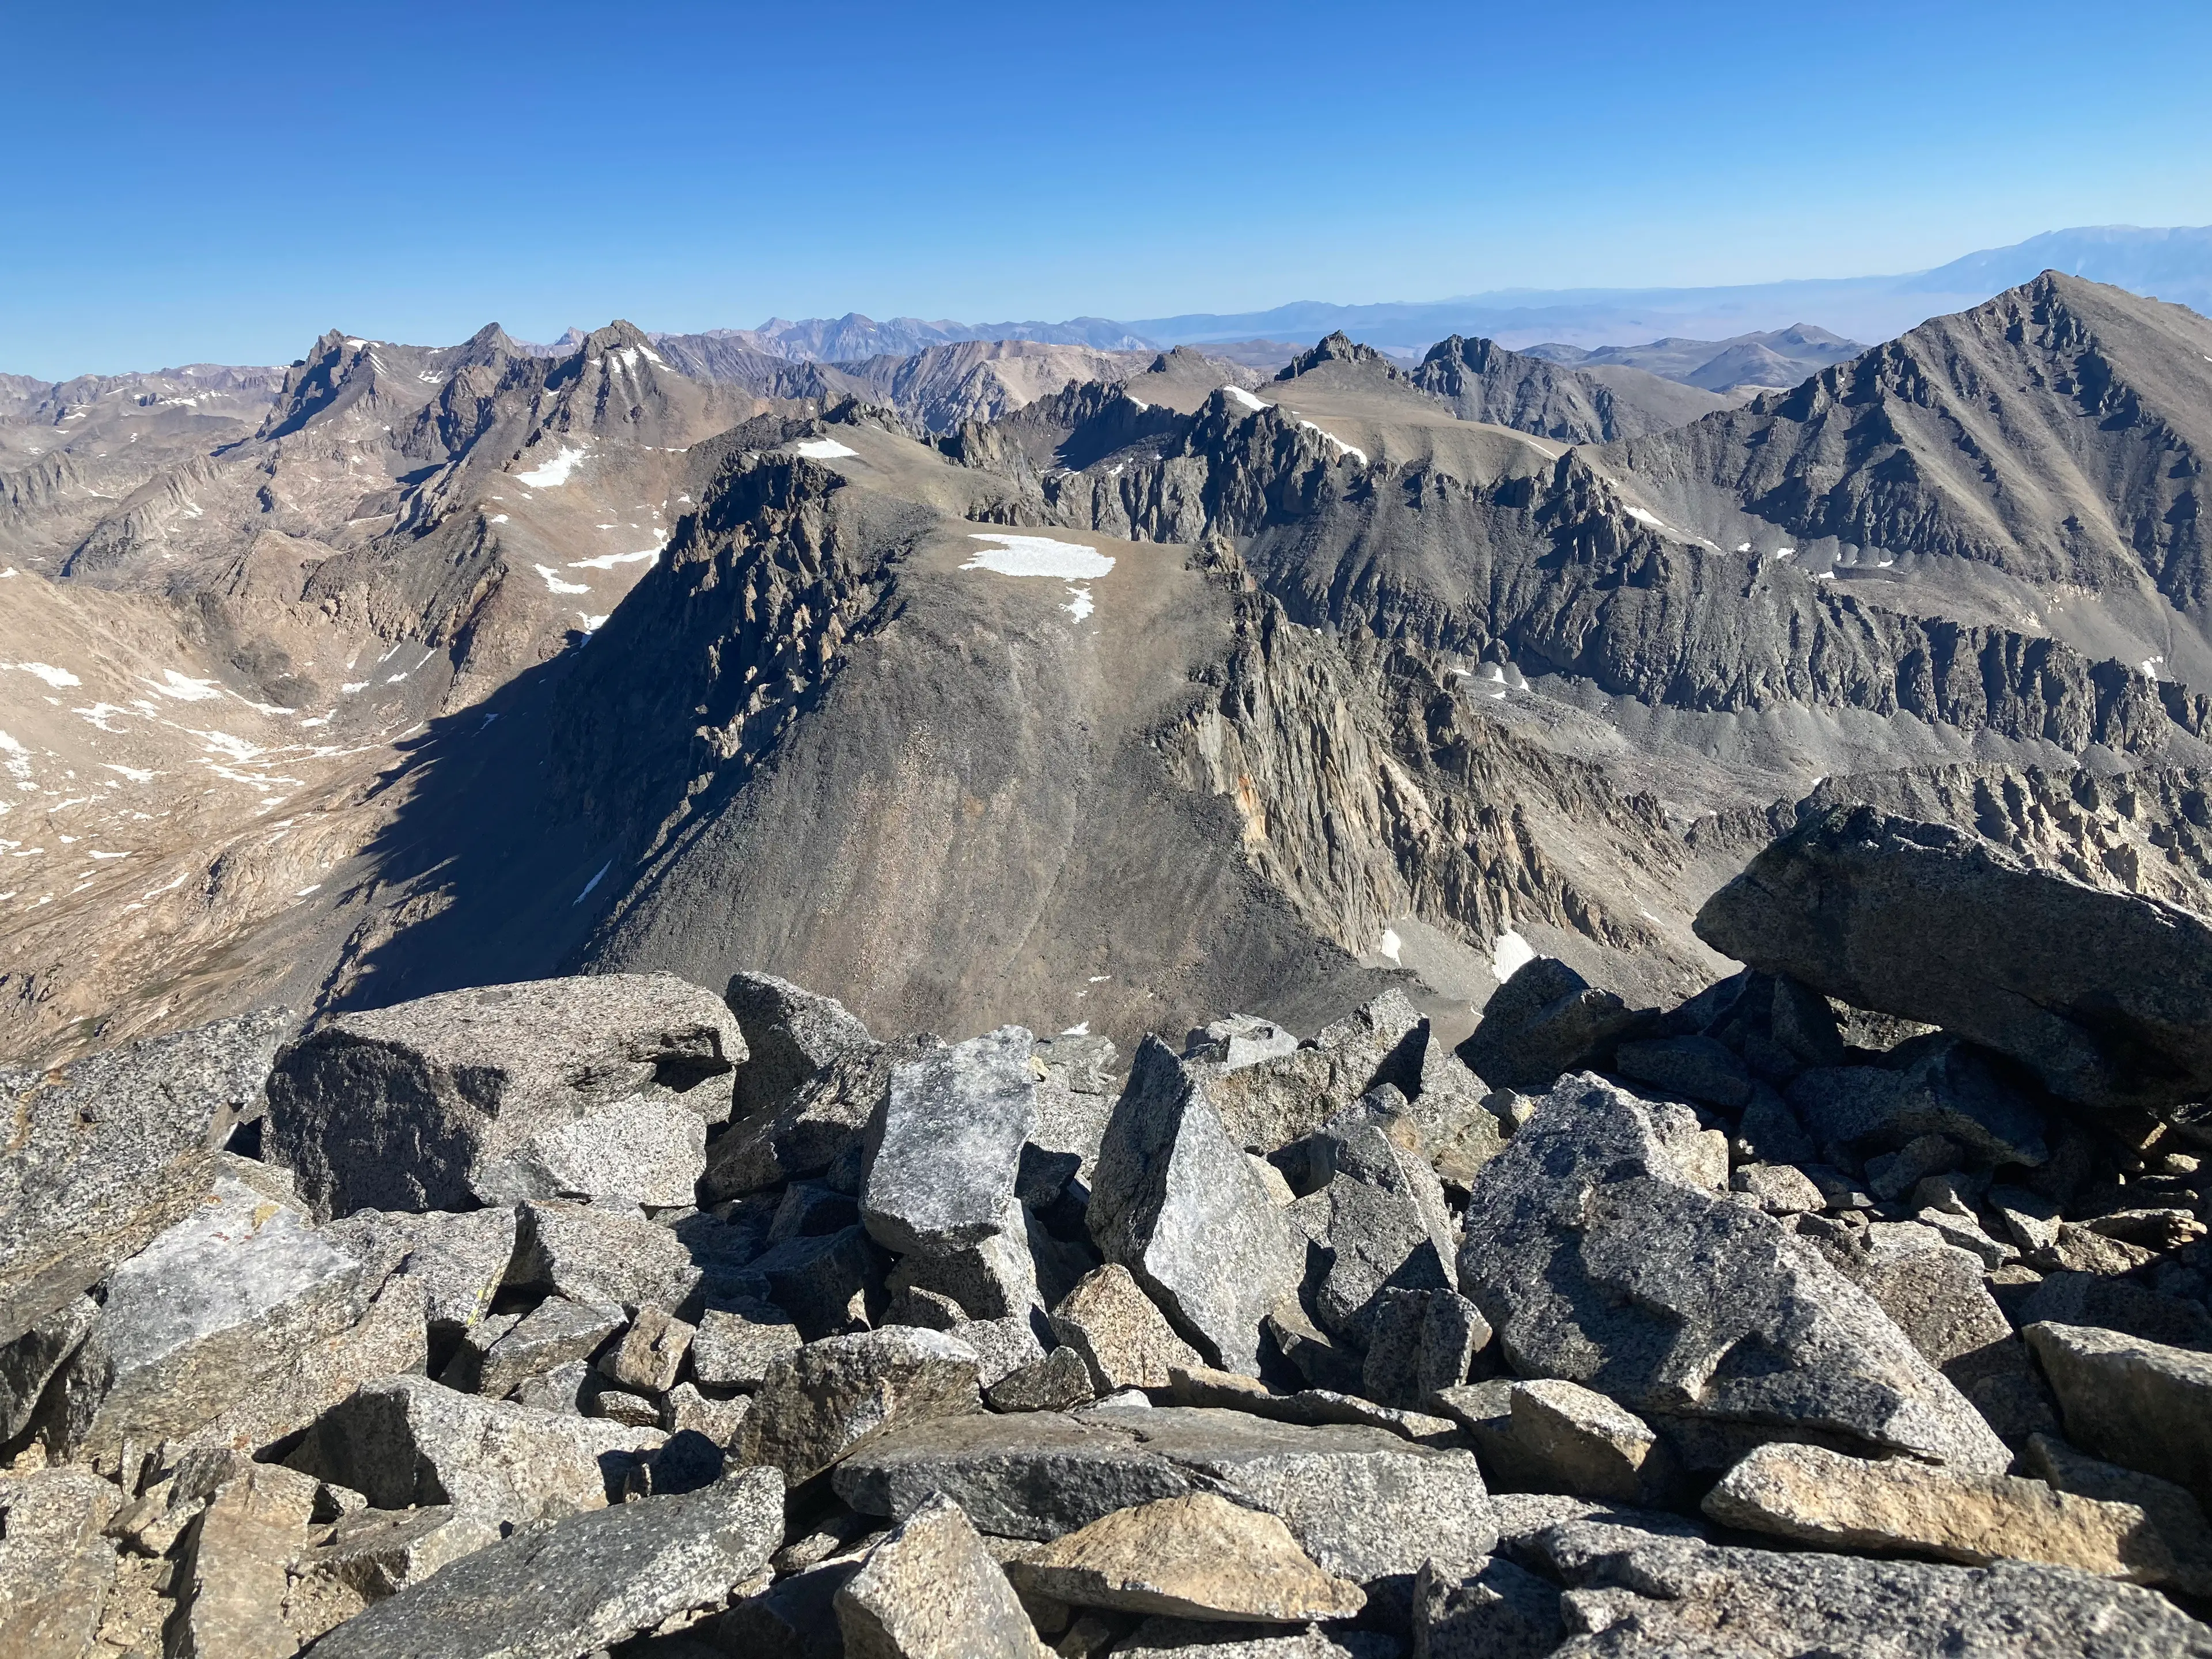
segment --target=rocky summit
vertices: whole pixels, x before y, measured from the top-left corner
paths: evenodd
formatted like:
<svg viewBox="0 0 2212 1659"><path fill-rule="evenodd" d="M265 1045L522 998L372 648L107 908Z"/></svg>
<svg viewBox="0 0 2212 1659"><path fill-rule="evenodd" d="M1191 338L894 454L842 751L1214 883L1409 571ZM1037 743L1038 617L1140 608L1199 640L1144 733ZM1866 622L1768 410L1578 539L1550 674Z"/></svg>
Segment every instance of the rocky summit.
<svg viewBox="0 0 2212 1659"><path fill-rule="evenodd" d="M1423 351L1124 327L828 321L665 335L619 321L532 346L493 325L443 346L326 333L288 367L0 382L0 1659L1540 1659L2212 1656L2212 625L2201 483L2212 447L2212 321L2053 270L1869 349L1814 326L1597 349L1456 333Z"/></svg>
<svg viewBox="0 0 2212 1659"><path fill-rule="evenodd" d="M20 1129L0 1152L11 1225L0 1241L0 1653L408 1659L1053 1656L2212 1656L2212 1179L2198 1079L2212 1036L2212 929L2183 906L2043 869L1984 836L1859 805L1814 817L1753 857L1697 919L1711 945L1750 964L1679 1000L1640 1006L1544 956L1521 963L1456 1046L1395 988L1313 1030L1236 1012L1135 1049L1084 1032L877 1035L836 1000L757 970L714 992L670 974L600 974L453 991L313 1021L274 1008L6 1077Z"/></svg>

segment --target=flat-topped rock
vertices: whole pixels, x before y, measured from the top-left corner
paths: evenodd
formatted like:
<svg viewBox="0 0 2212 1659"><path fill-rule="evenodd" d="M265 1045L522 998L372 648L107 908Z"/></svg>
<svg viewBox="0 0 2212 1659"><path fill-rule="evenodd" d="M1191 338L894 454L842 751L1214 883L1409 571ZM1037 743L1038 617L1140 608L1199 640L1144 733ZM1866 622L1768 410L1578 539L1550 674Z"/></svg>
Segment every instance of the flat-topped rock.
<svg viewBox="0 0 2212 1659"><path fill-rule="evenodd" d="M270 1078L265 1141L272 1158L294 1169L302 1196L322 1215L343 1215L365 1206L390 1210L465 1209L537 1190L547 1159L580 1168L591 1158L619 1160L620 1145L557 1148L558 1130L645 1092L679 1102L707 1123L730 1115L729 1072L747 1055L737 1023L719 997L666 974L585 976L452 992L376 1011L337 1016L278 1054Z"/></svg>

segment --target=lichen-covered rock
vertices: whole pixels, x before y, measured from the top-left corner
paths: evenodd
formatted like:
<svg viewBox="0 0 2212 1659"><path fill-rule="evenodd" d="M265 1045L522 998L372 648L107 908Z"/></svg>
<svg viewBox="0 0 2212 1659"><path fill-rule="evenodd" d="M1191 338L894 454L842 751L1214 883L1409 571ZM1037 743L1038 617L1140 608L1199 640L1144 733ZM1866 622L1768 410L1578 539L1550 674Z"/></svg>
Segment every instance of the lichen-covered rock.
<svg viewBox="0 0 2212 1659"><path fill-rule="evenodd" d="M537 1139L647 1091L680 1103L706 1121L720 1121L730 1114L729 1073L746 1054L738 1024L718 997L666 974L586 976L451 992L377 1011L336 1016L281 1053L270 1076L265 1143L272 1158L294 1170L302 1197L321 1215L343 1215L365 1206L391 1210L462 1209L511 1197L539 1184L527 1171L547 1155Z"/></svg>
<svg viewBox="0 0 2212 1659"><path fill-rule="evenodd" d="M1475 1183L1459 1262L1462 1287L1498 1332L1506 1358L1522 1376L1556 1376L1599 1390L1641 1414L1715 1423L1770 1436L1795 1424L1972 1469L2001 1473L2011 1455L1979 1416L1867 1295L1772 1217L1711 1192L1686 1174L1667 1143L1697 1134L1694 1121L1674 1124L1667 1115L1688 1109L1650 1105L1587 1074L1562 1083Z"/></svg>
<svg viewBox="0 0 2212 1659"><path fill-rule="evenodd" d="M0 1147L0 1346L5 1346L91 1286L200 1204L214 1172L215 1150L236 1120L257 1109L270 1060L292 1018L287 1010L270 1010L121 1046L46 1073L0 1069L0 1099L7 1103L13 1127Z"/></svg>
<svg viewBox="0 0 2212 1659"><path fill-rule="evenodd" d="M392 1273L420 1278L427 1288L429 1325L437 1334L448 1339L475 1325L483 1316L507 1276L516 1245L517 1218L513 1208L503 1206L464 1212L438 1212L415 1213L362 1210L321 1229L324 1237L362 1262L370 1281L379 1283Z"/></svg>
<svg viewBox="0 0 2212 1659"><path fill-rule="evenodd" d="M723 998L743 1034L748 1054L735 1084L735 1115L741 1120L784 1107L816 1074L842 1056L876 1046L865 1024L839 1003L764 973L740 972L731 977Z"/></svg>
<svg viewBox="0 0 2212 1659"><path fill-rule="evenodd" d="M1304 1265L1304 1243L1223 1127L1201 1075L1154 1038L1140 1048L1102 1144L1089 1212L1088 1226L1103 1256L1127 1268L1208 1361L1256 1376L1261 1321L1297 1287Z"/></svg>
<svg viewBox="0 0 2212 1659"><path fill-rule="evenodd" d="M635 1214L547 1199L521 1204L517 1247L507 1283L516 1288L560 1294L585 1304L633 1309L648 1304L672 1310L681 1305L704 1278L704 1271L678 1233Z"/></svg>

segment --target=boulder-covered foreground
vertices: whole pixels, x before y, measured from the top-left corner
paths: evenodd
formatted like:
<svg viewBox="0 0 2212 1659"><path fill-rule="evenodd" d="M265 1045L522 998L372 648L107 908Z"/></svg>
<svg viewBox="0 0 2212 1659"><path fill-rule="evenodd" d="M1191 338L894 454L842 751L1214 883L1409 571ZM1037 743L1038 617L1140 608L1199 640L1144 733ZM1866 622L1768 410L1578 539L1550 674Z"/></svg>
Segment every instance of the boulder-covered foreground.
<svg viewBox="0 0 2212 1659"><path fill-rule="evenodd" d="M462 991L296 1029L272 1010L36 1073L0 1073L15 1126L0 1146L0 1655L355 1659L1314 1656L2212 1656L2212 1251L2206 1237L2212 927L2188 912L2019 866L1972 839L1861 810L1819 817L1777 843L1705 908L1708 942L1753 965L1671 1009L1635 1008L1547 957L1521 967L1456 1053L1394 991L1306 1037L1244 1014L1122 1054L1085 1033L877 1036L838 1004L757 973L713 992L667 975L616 975Z"/></svg>

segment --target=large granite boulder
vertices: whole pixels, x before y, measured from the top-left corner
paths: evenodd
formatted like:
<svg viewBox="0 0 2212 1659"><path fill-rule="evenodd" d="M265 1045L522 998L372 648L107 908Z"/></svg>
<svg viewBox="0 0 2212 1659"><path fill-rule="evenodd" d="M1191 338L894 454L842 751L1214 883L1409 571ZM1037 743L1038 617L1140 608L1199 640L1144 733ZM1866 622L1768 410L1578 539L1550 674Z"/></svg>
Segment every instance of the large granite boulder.
<svg viewBox="0 0 2212 1659"><path fill-rule="evenodd" d="M1124 1265L1204 1357L1226 1369L1257 1376L1261 1326L1268 1313L1297 1291L1304 1272L1306 1243L1275 1204L1251 1162L1225 1133L1202 1074L1153 1037L1141 1045L1101 1146L1088 1214L1088 1228L1105 1260Z"/></svg>
<svg viewBox="0 0 2212 1659"><path fill-rule="evenodd" d="M355 1327L367 1312L372 1290L358 1261L314 1231L303 1212L226 1176L218 1176L209 1199L111 1274L100 1316L64 1371L62 1411L46 1433L56 1451L72 1456L105 1457L128 1438L142 1444L189 1438L309 1346Z"/></svg>
<svg viewBox="0 0 2212 1659"><path fill-rule="evenodd" d="M1667 1419L1740 1437L1789 1437L1793 1428L1987 1473L2002 1473L2010 1455L1980 1416L1868 1295L1772 1216L1714 1192L1692 1172L1703 1134L1688 1108L1650 1104L1590 1074L1565 1079L1474 1182L1459 1261L1462 1287L1499 1334L1507 1362L1523 1377L1561 1377L1607 1395L1659 1426Z"/></svg>
<svg viewBox="0 0 2212 1659"><path fill-rule="evenodd" d="M548 1528L528 1528L454 1562L337 1627L313 1649L319 1659L506 1659L511 1656L588 1655L693 1610L720 1606L733 1590L760 1576L782 1535L783 1486L774 1470L749 1470L697 1491L571 1516Z"/></svg>
<svg viewBox="0 0 2212 1659"><path fill-rule="evenodd" d="M707 1123L726 1120L732 1106L728 1074L747 1053L736 1021L719 998L670 975L654 974L576 977L452 992L373 1012L337 1016L283 1050L270 1073L264 1144L272 1158L293 1169L302 1195L322 1215L344 1215L366 1206L388 1210L464 1209L545 1192L572 1179L607 1187L607 1197L662 1193L672 1177L653 1160L696 1169L702 1154L690 1135L657 1132L645 1148L624 1146L621 1131L640 1115L678 1107ZM577 1128L611 1110L611 1123Z"/></svg>
<svg viewBox="0 0 2212 1659"><path fill-rule="evenodd" d="M0 1069L0 1098L7 1101L12 1127L0 1144L0 1346L5 1346L77 1296L203 1201L214 1169L214 1153L234 1122L258 1111L270 1063L292 1020L287 1010L270 1010L119 1047L47 1073Z"/></svg>
<svg viewBox="0 0 2212 1659"><path fill-rule="evenodd" d="M723 998L744 1036L747 1060L734 1085L735 1115L741 1121L789 1104L802 1085L840 1057L876 1047L865 1024L834 999L820 996L769 974L744 971L732 976Z"/></svg>
<svg viewBox="0 0 2212 1659"><path fill-rule="evenodd" d="M1593 1519L1559 1523L1535 1534L1522 1553L1566 1585L1573 1636L1555 1651L1559 1659L1660 1659L1664 1656L1880 1655L1885 1659L1956 1659L1956 1656L2065 1656L2067 1659L2204 1659L2212 1655L2212 1632L2154 1591L2059 1566L2010 1563L1972 1568L1825 1553L1722 1547Z"/></svg>
<svg viewBox="0 0 2212 1659"><path fill-rule="evenodd" d="M1022 1149L1036 1126L1036 1081L1030 1060L1034 1040L1025 1029L1011 1026L911 1060L893 1069L884 1098L869 1125L860 1214L872 1237L896 1253L939 1256L975 1247L1007 1231L1010 1213L1018 1224L1014 1197Z"/></svg>
<svg viewBox="0 0 2212 1659"><path fill-rule="evenodd" d="M1864 805L1837 808L1776 842L1704 905L1694 927L1713 948L1762 970L1786 975L1851 1005L1925 1022L2009 1055L2034 1071L2054 1095L2087 1107L2158 1109L2212 1095L2212 922L2155 898L2102 890L2025 863L2003 848L1957 829L1893 817Z"/></svg>

